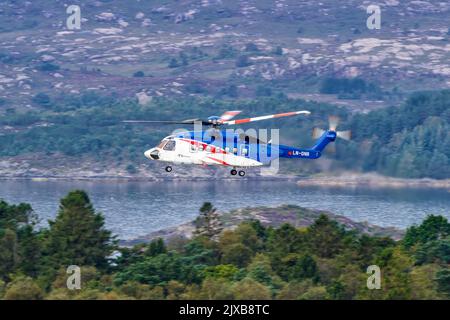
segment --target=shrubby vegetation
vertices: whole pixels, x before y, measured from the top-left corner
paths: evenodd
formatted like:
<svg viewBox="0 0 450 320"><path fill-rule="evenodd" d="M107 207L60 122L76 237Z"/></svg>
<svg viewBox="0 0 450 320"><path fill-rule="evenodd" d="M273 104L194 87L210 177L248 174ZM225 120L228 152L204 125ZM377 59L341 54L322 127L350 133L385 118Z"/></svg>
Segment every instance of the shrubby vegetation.
<svg viewBox="0 0 450 320"><path fill-rule="evenodd" d="M141 71L136 71L133 75L133 77L140 77L138 78L143 77L145 76L145 73L144 72L140 70Z"/></svg>
<svg viewBox="0 0 450 320"><path fill-rule="evenodd" d="M142 106L133 100L119 100L112 96L100 96L90 92L75 96L51 97L44 93L36 95L32 100L41 110L27 113L7 112L0 119L0 125L18 126L19 131L10 131L0 136L0 156L14 156L26 153L64 154L70 156L93 156L99 161L106 160L135 166L144 161L142 151L154 146L163 137L169 134L175 127L160 127L123 125L121 121L127 119L190 119L194 117L205 118L214 114L220 115L225 110L243 110L248 115L260 115L293 110L311 109L312 113L307 119L296 117L251 124L257 128L281 128L282 142L304 147L312 146L311 131L314 126L328 128L327 119L329 115L338 115L342 120L339 130L352 129L353 139L350 143L339 141L336 155L324 155L335 158L330 169L345 169L368 172L375 171L385 175L410 178L429 177L439 179L450 178L450 91L415 93L402 106L386 108L364 114L351 114L347 110L326 104L289 99L283 95L275 94L264 85L257 86L258 100L225 100L208 98L188 97L177 99L154 97L148 105ZM305 161L300 166L294 161L285 161L288 170L304 173L321 172L320 161ZM203 92L204 84L194 82L185 88L192 93ZM237 97L239 88L230 86L221 92L222 96ZM244 129L249 126L239 126Z"/></svg>
<svg viewBox="0 0 450 320"><path fill-rule="evenodd" d="M51 102L51 100L48 94L40 92L42 93L37 93L34 97L33 95L32 102L33 102L41 106L48 106Z"/></svg>
<svg viewBox="0 0 450 320"><path fill-rule="evenodd" d="M225 59L229 59L233 58L237 55L238 51L231 46L227 45L224 45L219 51L216 57L213 58L216 60Z"/></svg>
<svg viewBox="0 0 450 320"><path fill-rule="evenodd" d="M275 228L263 226L259 221L245 221L233 230L223 230L214 207L209 203L205 203L196 222L197 231L191 240L176 239L167 244L160 239L129 248L117 247L114 237L105 229L102 215L95 211L86 193L82 191L73 191L61 200L59 212L48 228L37 230L30 205L11 205L0 201L0 298L7 299L446 299L450 298L450 223L442 216L428 216L421 225L409 228L403 240L396 242L389 238L374 237L347 230L323 214L311 226L298 228L288 224ZM381 290L369 290L366 286L367 277L366 268L374 263L382 269ZM81 266L82 278L81 290L68 290L66 268L73 264Z"/></svg>
<svg viewBox="0 0 450 320"><path fill-rule="evenodd" d="M236 67L241 68L241 67L245 67L249 66L253 64L249 59L249 56L247 55L240 55L236 60L236 64L235 62Z"/></svg>
<svg viewBox="0 0 450 320"><path fill-rule="evenodd" d="M60 68L59 66L53 63L47 62L43 62L45 63L40 64L37 68L42 71L46 71L50 72L59 70Z"/></svg>
<svg viewBox="0 0 450 320"><path fill-rule="evenodd" d="M355 167L355 160L364 171L377 171L383 174L402 177L418 178L427 177L439 179L450 178L450 137L448 133L450 128L450 90L433 93L418 93L411 96L404 105L397 108L387 108L372 112L366 115L355 115L350 123L356 140L342 149L341 157L348 164L352 162L351 167Z"/></svg>
<svg viewBox="0 0 450 320"><path fill-rule="evenodd" d="M245 51L248 52L259 52L259 50L258 46L254 43L250 42L251 43L247 43L245 47Z"/></svg>
<svg viewBox="0 0 450 320"><path fill-rule="evenodd" d="M367 88L366 82L363 79L359 78L347 79L349 78L326 78L323 82L320 91L322 93L330 94L347 93L362 93L366 92Z"/></svg>
<svg viewBox="0 0 450 320"><path fill-rule="evenodd" d="M383 94L380 88L376 85L372 83L368 83L363 79L357 77L355 78L328 78L324 79L321 85L320 89L320 93L329 94L337 94L339 99L359 99L363 96L374 99L381 99Z"/></svg>

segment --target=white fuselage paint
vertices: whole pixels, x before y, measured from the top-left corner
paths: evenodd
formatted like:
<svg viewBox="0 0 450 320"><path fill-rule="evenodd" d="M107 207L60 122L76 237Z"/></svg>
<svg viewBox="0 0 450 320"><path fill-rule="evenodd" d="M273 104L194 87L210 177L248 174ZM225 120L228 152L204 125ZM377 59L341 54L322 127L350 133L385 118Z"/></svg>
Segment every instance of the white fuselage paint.
<svg viewBox="0 0 450 320"><path fill-rule="evenodd" d="M167 141L175 141L175 146L173 150L166 150L165 145L161 147L159 146L151 149L145 152L145 156L149 159L177 164L212 165L218 165L234 167L255 167L264 165L261 162L245 157L245 155L240 155L240 149L236 154L226 151L219 147L194 140L181 138L173 138ZM156 152L157 150L158 159L153 158L150 154Z"/></svg>

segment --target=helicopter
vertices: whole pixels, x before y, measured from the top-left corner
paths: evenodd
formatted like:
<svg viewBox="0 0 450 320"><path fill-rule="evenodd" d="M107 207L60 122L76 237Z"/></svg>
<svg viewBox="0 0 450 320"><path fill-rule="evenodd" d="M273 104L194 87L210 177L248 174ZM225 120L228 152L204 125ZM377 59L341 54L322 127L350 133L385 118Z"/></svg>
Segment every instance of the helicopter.
<svg viewBox="0 0 450 320"><path fill-rule="evenodd" d="M306 116L312 113L307 110L302 110L233 120L241 111L227 111L220 116L210 116L206 120L196 119L191 119L179 121L163 120L126 120L121 122L132 124L169 124L188 125L209 126L209 130L200 130L182 131L163 138L158 145L144 152L144 156L149 160L166 162L165 172L173 171L172 164L212 165L229 167L231 176L245 176L245 168L258 167L270 164L272 160L280 158L307 159L319 159L326 146L338 138L350 141L351 135L351 130L341 131L336 130L340 119L335 116L329 116L329 130L314 128L312 137L317 140L311 148L305 149L278 144L272 144L272 140L266 141L256 136L257 135L221 129L224 126L235 125L264 120L301 115Z"/></svg>

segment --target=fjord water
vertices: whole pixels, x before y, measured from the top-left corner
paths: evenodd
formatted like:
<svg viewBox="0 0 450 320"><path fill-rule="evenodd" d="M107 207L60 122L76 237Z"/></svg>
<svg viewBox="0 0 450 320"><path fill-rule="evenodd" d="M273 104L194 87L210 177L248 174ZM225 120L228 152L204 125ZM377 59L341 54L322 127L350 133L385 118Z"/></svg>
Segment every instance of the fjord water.
<svg viewBox="0 0 450 320"><path fill-rule="evenodd" d="M0 198L12 203L26 202L31 204L43 227L49 219L53 219L58 211L59 199L71 190L80 189L87 191L96 209L104 214L107 227L121 239L130 239L148 234L153 231L184 223L195 218L202 203L208 200L222 211L245 207L266 206L275 206L285 204L292 204L310 208L325 210L346 216L357 221L367 221L376 225L403 228L419 222L428 214L441 214L450 219L450 192L444 189L384 188L341 188L301 187L292 182L272 181L267 182L255 181L179 182L122 182L100 181L39 181L7 180L0 183Z"/></svg>

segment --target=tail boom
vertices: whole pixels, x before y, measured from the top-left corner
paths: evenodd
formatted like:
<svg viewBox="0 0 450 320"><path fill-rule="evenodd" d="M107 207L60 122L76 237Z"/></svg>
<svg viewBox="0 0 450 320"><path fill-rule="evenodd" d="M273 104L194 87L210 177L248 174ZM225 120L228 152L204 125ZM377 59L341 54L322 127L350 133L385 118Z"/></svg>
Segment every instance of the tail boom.
<svg viewBox="0 0 450 320"><path fill-rule="evenodd" d="M301 149L288 146L284 146L280 145L280 151L279 149L280 155L278 155L282 158L299 158L312 159L316 159L320 157L321 156L321 152L316 150L308 149Z"/></svg>
<svg viewBox="0 0 450 320"><path fill-rule="evenodd" d="M329 143L335 141L337 137L337 133L334 131L328 130L323 133L321 137L317 140L316 144L312 147L312 150L322 152Z"/></svg>
<svg viewBox="0 0 450 320"><path fill-rule="evenodd" d="M337 137L337 132L329 130L323 133L316 142L314 146L310 149L301 149L293 147L280 145L279 156L283 158L298 158L315 159L320 158L322 152L328 144L335 141Z"/></svg>

